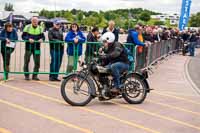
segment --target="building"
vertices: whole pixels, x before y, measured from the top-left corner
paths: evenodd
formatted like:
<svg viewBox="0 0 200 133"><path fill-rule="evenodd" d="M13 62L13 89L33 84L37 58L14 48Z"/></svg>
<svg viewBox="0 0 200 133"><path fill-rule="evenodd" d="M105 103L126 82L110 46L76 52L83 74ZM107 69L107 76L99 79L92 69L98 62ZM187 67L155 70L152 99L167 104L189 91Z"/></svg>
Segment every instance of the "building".
<svg viewBox="0 0 200 133"><path fill-rule="evenodd" d="M171 14L173 15L166 14L163 14L159 15L152 15L151 18L153 19L157 19L159 21L167 22L165 21L170 20L170 24L172 25L176 25L180 22L179 21L180 16L177 14Z"/></svg>

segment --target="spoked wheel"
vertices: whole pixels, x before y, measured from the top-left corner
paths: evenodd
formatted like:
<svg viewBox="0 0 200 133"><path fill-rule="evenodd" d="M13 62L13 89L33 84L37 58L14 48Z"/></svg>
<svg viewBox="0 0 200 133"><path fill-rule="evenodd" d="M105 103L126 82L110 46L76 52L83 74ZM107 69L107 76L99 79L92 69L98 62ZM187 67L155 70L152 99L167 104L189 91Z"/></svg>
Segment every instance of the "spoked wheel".
<svg viewBox="0 0 200 133"><path fill-rule="evenodd" d="M62 96L66 102L73 106L84 106L90 102L93 98L92 93L91 93L94 86L93 85L93 81L91 79L87 78L85 78L82 74L82 76L78 74L73 74L71 75L70 75L66 78L63 81L61 87L61 92Z"/></svg>
<svg viewBox="0 0 200 133"><path fill-rule="evenodd" d="M125 84L124 90L122 95L125 100L130 104L138 104L142 103L145 99L147 94L147 87L144 81L137 75L133 74L129 74L126 79L124 84Z"/></svg>

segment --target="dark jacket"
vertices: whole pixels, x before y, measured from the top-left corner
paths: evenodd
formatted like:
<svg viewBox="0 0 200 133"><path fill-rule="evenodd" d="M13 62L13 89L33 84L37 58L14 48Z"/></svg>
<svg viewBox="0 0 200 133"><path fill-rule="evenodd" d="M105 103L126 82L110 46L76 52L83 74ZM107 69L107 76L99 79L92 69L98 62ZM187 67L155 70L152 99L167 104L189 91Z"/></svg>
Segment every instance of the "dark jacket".
<svg viewBox="0 0 200 133"><path fill-rule="evenodd" d="M1 46L1 51L6 51L4 50L8 51L13 52L13 50L15 49L6 47L6 38L7 38L12 41L12 40L15 41L13 40L18 40L18 36L16 30L14 29L13 28L12 32L8 32L4 29L5 30L2 30L0 34Z"/></svg>
<svg viewBox="0 0 200 133"><path fill-rule="evenodd" d="M183 33L182 36L181 36L184 41L188 41L188 40L190 36L189 34L185 33Z"/></svg>
<svg viewBox="0 0 200 133"><path fill-rule="evenodd" d="M80 31L76 32L78 33L76 35L75 32L71 31L69 31L65 39L66 42L68 43L67 52L68 55L73 56L75 51L74 50L74 49L78 49L78 56L81 56L82 54L82 43L84 43L86 39L82 32ZM75 38L77 37L79 38L79 42L78 44L74 44L74 38Z"/></svg>
<svg viewBox="0 0 200 133"><path fill-rule="evenodd" d="M98 50L98 45L97 47L98 43L97 44L91 43L87 43L86 48L85 55L88 56L93 56L95 51L96 53ZM89 34L87 36L87 42L98 42L98 39L91 33L93 32L89 32Z"/></svg>
<svg viewBox="0 0 200 133"><path fill-rule="evenodd" d="M162 35L162 40L168 40L169 39L169 35L167 31L164 31Z"/></svg>
<svg viewBox="0 0 200 133"><path fill-rule="evenodd" d="M128 56L125 51L124 48L121 43L117 42L113 43L113 44L109 46L107 50L104 50L106 54L106 58L105 59L107 63L105 65L109 64L110 63L112 64L118 62L122 62L128 64L129 64Z"/></svg>
<svg viewBox="0 0 200 133"><path fill-rule="evenodd" d="M144 39L145 41L154 42L154 39L153 35L152 35L148 33L144 33L143 37L144 35Z"/></svg>
<svg viewBox="0 0 200 133"><path fill-rule="evenodd" d="M38 25L35 29L31 24L29 25L28 25L24 28L22 36L22 39L28 41L29 39L33 39L35 41L41 40L39 39L45 40L45 37L43 33L43 28L42 28L39 26ZM33 50L31 51L36 50L40 50L40 43L38 42L36 42L33 44L28 43L30 42L26 42L26 50Z"/></svg>
<svg viewBox="0 0 200 133"><path fill-rule="evenodd" d="M192 42L197 42L198 38L197 38L196 34L192 33L190 36L189 41Z"/></svg>
<svg viewBox="0 0 200 133"><path fill-rule="evenodd" d="M61 51L65 50L64 49L64 44L62 43L54 43L50 41L56 41L54 42L59 41L63 41L63 34L62 29L60 29L50 28L49 33L48 31L48 36L50 43L50 50Z"/></svg>
<svg viewBox="0 0 200 133"><path fill-rule="evenodd" d="M119 36L119 30L115 28L112 33L115 35L115 41L118 42ZM108 32L107 28L104 28L102 34L106 33L107 32Z"/></svg>

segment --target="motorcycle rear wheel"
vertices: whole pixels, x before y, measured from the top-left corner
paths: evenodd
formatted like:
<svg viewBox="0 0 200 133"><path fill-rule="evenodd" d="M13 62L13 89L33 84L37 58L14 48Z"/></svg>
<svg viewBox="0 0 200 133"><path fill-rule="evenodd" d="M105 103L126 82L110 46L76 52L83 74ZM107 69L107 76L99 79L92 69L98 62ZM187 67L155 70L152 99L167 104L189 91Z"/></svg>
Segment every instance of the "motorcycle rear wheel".
<svg viewBox="0 0 200 133"><path fill-rule="evenodd" d="M122 96L125 100L126 101L130 104L139 104L143 103L147 95L147 86L146 84L140 76L133 74L129 74L129 76L128 74L124 83L125 85L124 90L122 94Z"/></svg>

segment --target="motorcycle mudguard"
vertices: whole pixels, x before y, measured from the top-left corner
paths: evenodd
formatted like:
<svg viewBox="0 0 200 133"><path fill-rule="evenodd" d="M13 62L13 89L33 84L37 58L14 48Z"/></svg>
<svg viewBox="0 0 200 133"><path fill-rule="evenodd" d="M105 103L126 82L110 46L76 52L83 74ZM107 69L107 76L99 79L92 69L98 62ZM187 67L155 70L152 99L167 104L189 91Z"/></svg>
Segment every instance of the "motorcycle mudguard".
<svg viewBox="0 0 200 133"><path fill-rule="evenodd" d="M88 77L88 82L89 80L91 87L90 85L91 90L90 88L91 92L90 92L94 98L95 96L96 98L96 91L94 83L90 77ZM77 72L69 74L62 78L65 79L66 79L76 74L77 75L83 78L85 78L85 77L84 73Z"/></svg>
<svg viewBox="0 0 200 133"><path fill-rule="evenodd" d="M75 71L77 72L73 72L65 75L63 78L64 79L68 78L68 77L73 75L76 74L80 75L80 74L84 75L84 73L80 71Z"/></svg>
<svg viewBox="0 0 200 133"><path fill-rule="evenodd" d="M134 76L134 75L137 76L142 80L143 80L147 88L147 92L150 93L150 89L151 90L149 85L148 82L144 76L136 72L137 73L128 73L131 74Z"/></svg>
<svg viewBox="0 0 200 133"><path fill-rule="evenodd" d="M145 70L144 69L141 73L141 74L146 80L149 76L148 75L148 72Z"/></svg>
<svg viewBox="0 0 200 133"><path fill-rule="evenodd" d="M71 73L66 75L62 78L65 79L66 79L70 76L74 74L75 73Z"/></svg>

